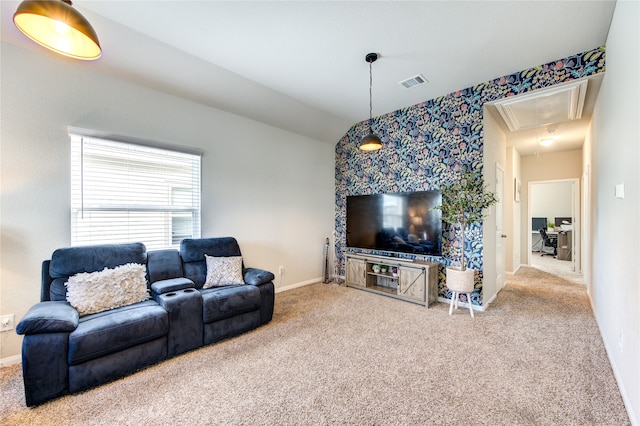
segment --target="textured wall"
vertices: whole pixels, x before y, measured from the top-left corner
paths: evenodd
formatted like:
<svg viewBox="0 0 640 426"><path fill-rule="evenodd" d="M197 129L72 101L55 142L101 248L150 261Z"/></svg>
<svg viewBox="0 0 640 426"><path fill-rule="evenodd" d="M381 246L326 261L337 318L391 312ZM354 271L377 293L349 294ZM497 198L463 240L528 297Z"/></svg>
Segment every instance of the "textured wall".
<svg viewBox="0 0 640 426"><path fill-rule="evenodd" d="M483 157L483 107L485 103L603 72L606 50L602 47L517 73L502 77L440 97L374 118L374 132L380 136L383 142L383 149L372 154L358 151L358 141L367 131L367 122L356 123L336 145L336 251L341 270L344 274L346 207L346 196L351 195L386 193L438 189L451 183L459 169L471 169L482 171ZM467 249L468 265L478 271L476 275L476 292L471 296L474 304L483 305L481 296L483 261L482 227L476 223L467 233ZM425 258L448 266L460 258L460 248L448 242L448 227L443 232L443 258ZM444 282L443 270L440 271L439 296L449 297Z"/></svg>

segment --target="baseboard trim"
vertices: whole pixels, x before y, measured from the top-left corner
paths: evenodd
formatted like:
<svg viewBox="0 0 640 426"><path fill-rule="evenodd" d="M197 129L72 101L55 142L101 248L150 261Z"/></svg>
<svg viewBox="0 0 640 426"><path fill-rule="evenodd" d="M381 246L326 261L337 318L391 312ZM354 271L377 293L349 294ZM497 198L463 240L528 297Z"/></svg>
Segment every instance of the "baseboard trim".
<svg viewBox="0 0 640 426"><path fill-rule="evenodd" d="M518 265L514 271L505 271L505 275L513 276L513 275L517 274L517 273L520 269L522 265Z"/></svg>
<svg viewBox="0 0 640 426"><path fill-rule="evenodd" d="M6 367L18 364L21 364L21 355L15 355L8 357L4 358L0 358L0 368L2 367Z"/></svg>
<svg viewBox="0 0 640 426"><path fill-rule="evenodd" d="M626 410L630 421L632 425L640 425L640 421L633 409L633 405L629 397L623 381L621 379L621 375L617 366L615 359L612 355L613 352L606 339L602 338L603 334L599 319L591 297L589 294L589 300L599 332L603 342L609 363L611 367Z"/></svg>
<svg viewBox="0 0 640 426"><path fill-rule="evenodd" d="M319 278L316 278L297 283L291 284L287 286L283 287L277 287L275 290L276 294L281 292L290 290L308 285L316 283L321 282L322 278L318 277Z"/></svg>
<svg viewBox="0 0 640 426"><path fill-rule="evenodd" d="M492 303L497 299L497 293L496 292L488 301L484 301L483 299L483 304L482 308L484 308L483 311Z"/></svg>

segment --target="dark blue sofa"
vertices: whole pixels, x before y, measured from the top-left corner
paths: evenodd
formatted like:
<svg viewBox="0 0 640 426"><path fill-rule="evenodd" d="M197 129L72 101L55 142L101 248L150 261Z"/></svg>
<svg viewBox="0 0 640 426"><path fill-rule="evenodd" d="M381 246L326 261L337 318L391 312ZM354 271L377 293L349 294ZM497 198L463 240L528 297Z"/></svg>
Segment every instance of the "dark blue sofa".
<svg viewBox="0 0 640 426"><path fill-rule="evenodd" d="M187 351L237 335L267 323L272 319L274 302L274 274L263 270L243 267L243 277L246 285L232 285L203 289L206 275L205 256L242 256L235 238L219 238L186 239L181 242L180 250L147 251L142 243L70 247L56 250L50 260L43 261L42 274L41 302L31 308L16 327L17 334L23 334L22 364L26 403L29 407L57 397L96 386ZM147 268L147 284L152 299L81 317L66 299L66 281L77 273L99 271L128 263L144 264Z"/></svg>

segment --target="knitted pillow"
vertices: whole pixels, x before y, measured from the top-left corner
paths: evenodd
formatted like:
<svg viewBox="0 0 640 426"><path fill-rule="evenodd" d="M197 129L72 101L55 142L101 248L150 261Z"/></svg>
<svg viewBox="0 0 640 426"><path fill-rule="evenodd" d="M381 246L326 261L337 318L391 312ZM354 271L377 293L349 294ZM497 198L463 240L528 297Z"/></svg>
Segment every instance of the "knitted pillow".
<svg viewBox="0 0 640 426"><path fill-rule="evenodd" d="M67 300L78 312L80 316L96 313L140 302L149 299L149 295L146 283L146 266L138 264L130 263L110 269L106 268L102 271L90 273L79 273L69 278L66 284L67 290Z"/></svg>
<svg viewBox="0 0 640 426"><path fill-rule="evenodd" d="M209 256L205 254L206 265L207 269L206 278L203 288L207 288L228 285L245 284L242 273L242 256L220 257Z"/></svg>

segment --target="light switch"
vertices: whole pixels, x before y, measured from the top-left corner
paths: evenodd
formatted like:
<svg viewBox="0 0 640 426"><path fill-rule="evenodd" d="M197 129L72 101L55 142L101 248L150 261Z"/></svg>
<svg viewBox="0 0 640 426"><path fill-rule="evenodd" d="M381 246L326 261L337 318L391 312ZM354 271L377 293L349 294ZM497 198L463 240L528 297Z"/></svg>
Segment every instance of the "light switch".
<svg viewBox="0 0 640 426"><path fill-rule="evenodd" d="M615 197L618 198L623 199L624 197L624 185L623 183L621 184L617 184L615 187Z"/></svg>

